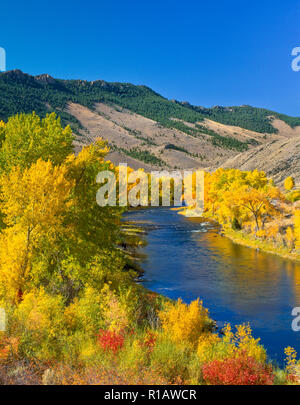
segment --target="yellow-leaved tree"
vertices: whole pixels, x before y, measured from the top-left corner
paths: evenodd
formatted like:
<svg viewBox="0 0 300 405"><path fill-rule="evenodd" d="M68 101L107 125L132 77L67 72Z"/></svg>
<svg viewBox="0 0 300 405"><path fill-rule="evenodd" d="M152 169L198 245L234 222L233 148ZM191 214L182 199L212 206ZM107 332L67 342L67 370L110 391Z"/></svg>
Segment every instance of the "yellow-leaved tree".
<svg viewBox="0 0 300 405"><path fill-rule="evenodd" d="M208 314L208 310L203 307L202 303L199 299L192 301L189 305L182 302L179 298L175 304L171 303L166 305L165 309L159 312L159 317L161 321L163 331L168 338L174 342L181 343L185 343L193 346L197 344L201 334L211 330L212 323Z"/></svg>
<svg viewBox="0 0 300 405"><path fill-rule="evenodd" d="M290 176L286 178L284 182L284 186L287 191L289 191L293 189L295 185L295 181L293 177L291 176Z"/></svg>
<svg viewBox="0 0 300 405"><path fill-rule="evenodd" d="M244 185L238 189L233 192L231 196L231 204L245 209L249 213L251 214L255 222L256 228L257 231L264 227L264 223L269 216L275 217L279 215L279 211L274 202L280 198L280 194L279 190L275 187L271 186L266 186L262 189L258 189Z"/></svg>
<svg viewBox="0 0 300 405"><path fill-rule="evenodd" d="M272 216L276 216L280 213L276 205L281 196L280 192L266 176L265 172L256 170L250 171L242 171L235 169L217 169L214 173L205 175L205 205L206 215L213 216L222 224L226 226L229 225L236 229L241 229L244 222L254 221L256 230L263 228L266 220Z"/></svg>
<svg viewBox="0 0 300 405"><path fill-rule="evenodd" d="M0 178L1 194L1 211L4 216L3 221L7 227L0 236L0 282L3 288L7 291L17 300L22 296L27 283L31 278L34 265L34 251L52 242L58 234L64 232L63 217L66 210L66 205L73 185L72 181L66 178L66 167L54 166L50 161L46 162L40 159L28 169L22 170L19 166L12 168L9 174L5 174Z"/></svg>
<svg viewBox="0 0 300 405"><path fill-rule="evenodd" d="M295 212L294 221L294 229L295 245L296 249L300 249L300 210L296 210Z"/></svg>
<svg viewBox="0 0 300 405"><path fill-rule="evenodd" d="M13 166L28 167L40 158L45 161L49 160L55 165L63 163L65 159L73 150L72 146L73 138L72 131L70 126L62 127L60 119L55 113L47 114L46 118L41 118L33 112L32 114L20 114L10 117L7 123L0 123L0 164L2 169L9 171Z"/></svg>

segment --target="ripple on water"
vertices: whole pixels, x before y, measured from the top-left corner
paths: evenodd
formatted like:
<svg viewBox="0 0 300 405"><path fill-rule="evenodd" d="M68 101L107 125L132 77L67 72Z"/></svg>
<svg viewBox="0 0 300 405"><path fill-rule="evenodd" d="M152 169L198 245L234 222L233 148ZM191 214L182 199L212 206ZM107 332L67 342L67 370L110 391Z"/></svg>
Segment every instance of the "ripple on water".
<svg viewBox="0 0 300 405"><path fill-rule="evenodd" d="M148 288L175 299L180 297L187 302L200 297L208 308L213 319L223 322L229 322L234 325L249 321L255 337L260 337L271 358L283 362L283 348L290 345L300 352L300 332L293 332L291 328L291 311L293 307L300 307L300 265L273 255L268 254L235 244L229 239L218 234L219 228L210 222L199 219L187 219L168 209L151 209L125 215L125 219L148 226L147 245L140 249L147 257L142 266L145 271L145 284Z"/></svg>

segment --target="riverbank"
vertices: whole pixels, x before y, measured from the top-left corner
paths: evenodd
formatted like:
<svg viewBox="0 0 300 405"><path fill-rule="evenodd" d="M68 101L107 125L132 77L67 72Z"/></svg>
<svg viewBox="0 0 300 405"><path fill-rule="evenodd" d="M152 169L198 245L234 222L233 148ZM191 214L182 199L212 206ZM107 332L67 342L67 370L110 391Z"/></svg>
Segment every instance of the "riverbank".
<svg viewBox="0 0 300 405"><path fill-rule="evenodd" d="M242 230L235 230L231 228L225 227L220 224L221 229L221 235L228 238L233 242L239 245L255 249L262 251L266 253L274 254L283 258L291 260L295 262L300 263L300 255L294 251L292 251L287 247L283 245L265 240L259 238L254 235L247 233ZM189 213L189 209L185 207L184 208L178 207L180 208L171 208L179 213L178 214L182 215L188 218L190 217ZM213 218L207 217L208 220L217 221Z"/></svg>
<svg viewBox="0 0 300 405"><path fill-rule="evenodd" d="M294 252L291 252L287 247L281 246L272 242L268 242L264 240L259 239L252 235L246 233L242 231L238 231L231 229L222 229L222 234L232 240L234 243L251 248L258 249L266 253L269 253L277 255L285 259L288 259L296 262L300 262L300 255Z"/></svg>
<svg viewBox="0 0 300 405"><path fill-rule="evenodd" d="M249 322L255 340L259 338L267 351L267 361L279 365L283 371L285 365L284 348L289 345L297 348L298 336L291 331L290 322L286 314L290 312L290 306L295 305L292 281L297 270L275 257L236 245L228 238L224 238L220 233L220 227L206 219L191 219L178 214L178 209L160 208L133 212L125 216L125 220L150 230L146 233L147 242L140 251L147 259L141 263L145 274L140 281L147 290L157 293L159 297L168 297L174 305L179 297L185 302L191 302L200 297L210 314L211 318L217 320L218 332L224 324L241 325ZM203 348L199 349L200 358L196 357L197 362L206 361L214 361L210 356L210 349L214 354L218 352L209 339ZM274 293L279 287L280 291L274 306ZM218 341L217 348L222 342L222 335L219 335L221 341L213 334ZM266 318L270 326L266 326ZM276 332L276 341L273 340Z"/></svg>

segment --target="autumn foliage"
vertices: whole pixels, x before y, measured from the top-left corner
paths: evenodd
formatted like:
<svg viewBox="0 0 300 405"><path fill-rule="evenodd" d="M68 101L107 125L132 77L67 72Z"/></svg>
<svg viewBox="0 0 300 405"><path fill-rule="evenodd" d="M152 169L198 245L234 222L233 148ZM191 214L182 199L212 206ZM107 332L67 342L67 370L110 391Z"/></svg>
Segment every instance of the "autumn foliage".
<svg viewBox="0 0 300 405"><path fill-rule="evenodd" d="M295 185L295 181L293 177L290 176L285 179L284 184L285 189L289 191L293 189Z"/></svg>
<svg viewBox="0 0 300 405"><path fill-rule="evenodd" d="M180 298L175 305L173 304L166 305L165 309L160 312L159 315L164 333L174 342L184 342L187 344L195 345L199 338L199 336L212 326L209 318L207 309L203 308L202 302L198 299L194 301L189 305L183 303Z"/></svg>
<svg viewBox="0 0 300 405"><path fill-rule="evenodd" d="M124 343L124 336L121 334L113 331L105 330L100 330L97 336L97 338L98 342L102 349L106 351L110 351L115 354L123 347Z"/></svg>
<svg viewBox="0 0 300 405"><path fill-rule="evenodd" d="M76 155L72 151L73 136L70 127L63 128L54 113L40 119L35 113L27 115L21 114L9 119L7 123L0 122L0 307L5 308L7 316L7 332L0 336L0 383L69 384L272 384L274 379L273 371L267 363L266 353L259 340L254 338L249 325L226 326L220 334L200 299L185 304L182 300L172 301L148 291L136 282L139 272L124 246L134 249L141 243L141 239L125 231L121 221L123 207L101 207L95 202L99 184L95 181L99 172L109 169L119 176L119 169L105 159L109 149L104 141L100 139L85 147ZM281 214L277 204L283 199L280 190L260 171L245 172L219 169L213 173L205 175L205 215L216 219L226 228L249 229L258 237L277 230L268 228L270 217L279 218ZM290 245L300 246L300 215L296 210L294 226L285 234ZM289 352L294 367L297 363L293 352Z"/></svg>
<svg viewBox="0 0 300 405"><path fill-rule="evenodd" d="M267 178L265 173L257 170L251 171L242 171L235 169L219 169L214 172L205 174L205 207L206 215L214 217L224 226L234 227L238 229L249 226L256 231L264 229L266 222L270 216L278 216L279 212L276 201L282 199L282 196L279 189L273 185L273 182Z"/></svg>
<svg viewBox="0 0 300 405"><path fill-rule="evenodd" d="M203 379L207 384L220 385L272 385L274 378L271 367L257 362L253 357L241 356L236 358L230 358L223 360L215 360L210 363L204 365L202 370L203 372Z"/></svg>

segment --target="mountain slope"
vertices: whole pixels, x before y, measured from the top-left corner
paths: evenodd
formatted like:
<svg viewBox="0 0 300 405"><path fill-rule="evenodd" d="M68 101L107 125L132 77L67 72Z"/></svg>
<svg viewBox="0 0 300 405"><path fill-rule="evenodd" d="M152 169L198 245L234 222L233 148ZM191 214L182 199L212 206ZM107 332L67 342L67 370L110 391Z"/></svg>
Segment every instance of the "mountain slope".
<svg viewBox="0 0 300 405"><path fill-rule="evenodd" d="M255 170L253 169L263 170L278 184L282 184L285 178L289 176L293 176L298 184L300 181L300 137L299 135L293 138L272 142L230 158L226 161L222 163L222 167L227 168L237 168L241 170Z"/></svg>
<svg viewBox="0 0 300 405"><path fill-rule="evenodd" d="M194 111L200 112L203 118L207 118L224 124L237 126L254 131L264 133L276 133L277 129L272 124L273 118L278 119L284 122L293 128L300 125L300 117L292 117L262 108L256 108L248 105L227 107L217 106L210 108L206 108L199 106L194 106L186 102L178 104L184 105L188 108Z"/></svg>
<svg viewBox="0 0 300 405"><path fill-rule="evenodd" d="M142 167L148 170L152 168L175 168L184 169L200 167L216 167L231 164L244 166L244 156L255 155L267 145L278 142L284 149L283 140L300 136L300 118L291 117L267 110L248 106L234 107L218 107L208 108L193 106L186 102L170 101L145 86L137 86L127 83L110 83L100 80L92 82L77 80L65 80L55 79L48 75L31 76L18 70L0 74L0 119L6 120L11 115L21 112L29 113L35 111L42 116L51 111L57 112L62 118L64 124L70 123L77 136L75 147L79 148L100 136L107 139L112 151L110 157L114 163L127 162L135 168Z"/></svg>

